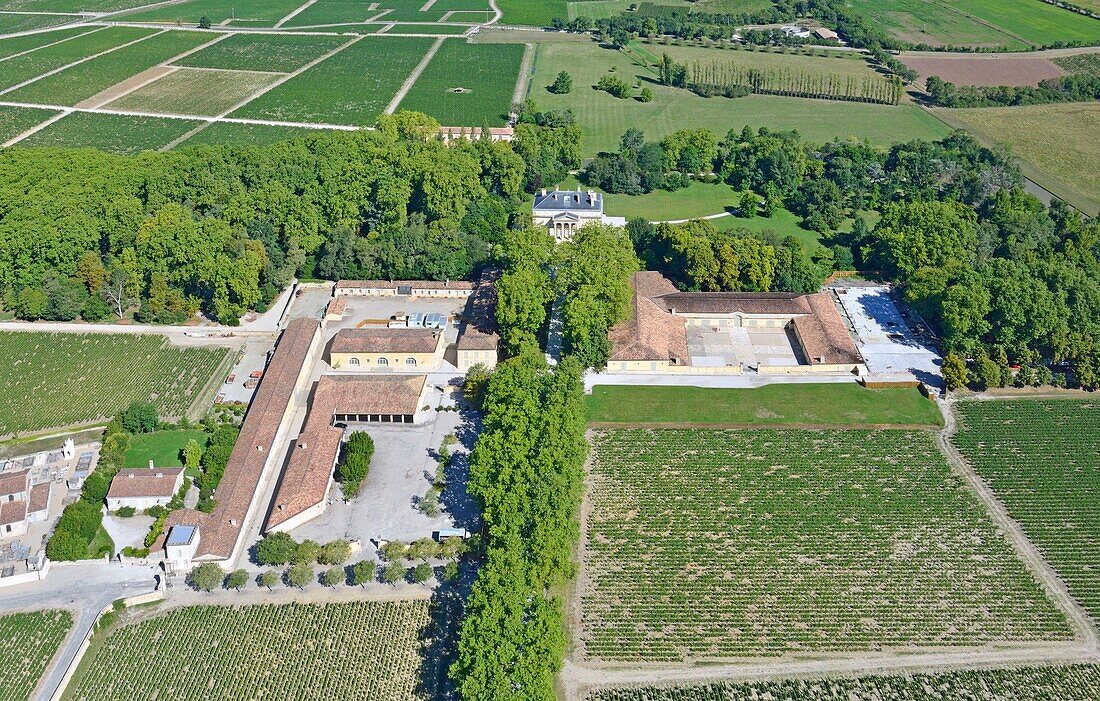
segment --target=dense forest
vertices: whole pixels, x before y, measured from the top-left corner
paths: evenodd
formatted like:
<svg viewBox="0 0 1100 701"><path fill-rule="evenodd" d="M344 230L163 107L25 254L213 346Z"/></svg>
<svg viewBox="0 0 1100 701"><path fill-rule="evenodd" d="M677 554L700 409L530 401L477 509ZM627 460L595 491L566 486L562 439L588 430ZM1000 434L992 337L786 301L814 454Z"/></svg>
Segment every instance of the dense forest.
<svg viewBox="0 0 1100 701"><path fill-rule="evenodd" d="M264 309L292 277L462 278L487 258L490 245L498 242L518 215L521 221L530 208L523 190L558 181L580 161L580 131L575 125L557 122L520 124L513 144L477 140L449 146L432 137L439 125L421 114L405 113L381 118L377 131L323 134L263 147L203 147L128 157L87 149L6 149L0 152L0 290L5 308L22 318L96 321L133 314L138 321L176 323L199 311L222 323L233 324L249 309Z"/></svg>

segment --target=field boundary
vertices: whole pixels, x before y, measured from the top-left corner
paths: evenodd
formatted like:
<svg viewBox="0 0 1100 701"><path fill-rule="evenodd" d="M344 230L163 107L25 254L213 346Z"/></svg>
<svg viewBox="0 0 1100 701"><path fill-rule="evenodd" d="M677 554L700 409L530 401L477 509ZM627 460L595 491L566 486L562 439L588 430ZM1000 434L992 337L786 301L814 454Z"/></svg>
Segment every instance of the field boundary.
<svg viewBox="0 0 1100 701"><path fill-rule="evenodd" d="M204 405L212 403L219 386L224 383L223 378L227 376L234 364L234 353L239 349L231 348L226 348L225 356L216 368L214 373L196 394L195 398L191 405L184 410L188 419L193 420L201 418L198 412Z"/></svg>
<svg viewBox="0 0 1100 701"><path fill-rule="evenodd" d="M90 28L89 31L42 45L0 58L0 63L16 58L50 47L92 34L107 28L104 26Z"/></svg>
<svg viewBox="0 0 1100 701"><path fill-rule="evenodd" d="M415 83L439 50L446 38L441 37L434 42L425 55L405 80L393 98L383 111L384 114L393 114L404 99ZM387 25L391 27L394 25Z"/></svg>

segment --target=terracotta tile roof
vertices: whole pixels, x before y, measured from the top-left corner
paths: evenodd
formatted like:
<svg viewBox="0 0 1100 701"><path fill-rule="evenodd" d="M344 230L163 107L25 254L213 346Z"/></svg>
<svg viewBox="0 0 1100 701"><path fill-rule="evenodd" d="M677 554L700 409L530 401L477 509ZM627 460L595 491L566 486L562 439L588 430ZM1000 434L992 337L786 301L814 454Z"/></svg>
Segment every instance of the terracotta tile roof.
<svg viewBox="0 0 1100 701"><path fill-rule="evenodd" d="M340 315L345 312L347 305L347 301L345 297L335 297L327 304L325 312L326 316L331 315Z"/></svg>
<svg viewBox="0 0 1100 701"><path fill-rule="evenodd" d="M229 559L232 555L249 508L255 498L260 477L303 366L307 359L312 342L319 329L319 322L311 319L296 319L289 322L279 341L249 408L225 470L222 480L214 495L217 505L210 515L189 509L174 510L168 517L165 532L175 525L197 525L200 529L200 543L196 556ZM163 536L153 545L154 550L162 547Z"/></svg>
<svg viewBox="0 0 1100 701"><path fill-rule="evenodd" d="M4 496L22 493L27 490L29 479L29 470L20 470L20 471L0 473L0 496Z"/></svg>
<svg viewBox="0 0 1100 701"><path fill-rule="evenodd" d="M484 271L467 305L467 321L461 332L456 346L458 350L497 350L500 340L496 317L497 295L496 284L502 274L500 270L491 268Z"/></svg>
<svg viewBox="0 0 1100 701"><path fill-rule="evenodd" d="M264 530L270 530L325 500L332 481L334 467L341 445L343 430L332 426L334 414L415 414L426 382L426 376L369 376L325 375L320 378L315 389L308 417L275 493Z"/></svg>
<svg viewBox="0 0 1100 701"><path fill-rule="evenodd" d="M635 291L630 319L614 326L610 333L612 350L609 360L628 361L671 361L678 365L689 365L689 360L684 319L675 316L653 299L652 295L675 291L675 287L659 273L640 272L633 275L632 282Z"/></svg>
<svg viewBox="0 0 1100 701"><path fill-rule="evenodd" d="M42 511L48 508L51 486L47 481L36 485L31 489L30 499L30 503L28 507L28 513L32 513Z"/></svg>
<svg viewBox="0 0 1100 701"><path fill-rule="evenodd" d="M0 525L4 525L16 523L24 520L26 516L26 510L27 502L20 500L14 501L6 501L0 504Z"/></svg>
<svg viewBox="0 0 1100 701"><path fill-rule="evenodd" d="M769 315L785 315L808 314L812 311L805 295L789 293L746 293L724 292L676 292L660 296L659 301L669 310L679 314L735 313Z"/></svg>
<svg viewBox="0 0 1100 701"><path fill-rule="evenodd" d="M434 353L438 345L441 332L434 329L404 329L366 328L364 329L340 329L332 340L331 353Z"/></svg>
<svg viewBox="0 0 1100 701"><path fill-rule="evenodd" d="M172 497L177 489L175 484L177 479L183 472L183 468L132 468L120 470L112 481L106 498L165 497Z"/></svg>
<svg viewBox="0 0 1100 701"><path fill-rule="evenodd" d="M796 317L793 322L797 334L802 344L810 364L859 364L864 362L848 329L838 311L830 293L822 292L805 296L813 313L806 316Z"/></svg>
<svg viewBox="0 0 1100 701"><path fill-rule="evenodd" d="M396 289L400 287L410 287L414 289L435 290L444 289L473 291L474 283L460 280L450 281L421 281L400 280L396 281L376 280L340 280L335 285L336 289L354 289L358 288L379 289Z"/></svg>

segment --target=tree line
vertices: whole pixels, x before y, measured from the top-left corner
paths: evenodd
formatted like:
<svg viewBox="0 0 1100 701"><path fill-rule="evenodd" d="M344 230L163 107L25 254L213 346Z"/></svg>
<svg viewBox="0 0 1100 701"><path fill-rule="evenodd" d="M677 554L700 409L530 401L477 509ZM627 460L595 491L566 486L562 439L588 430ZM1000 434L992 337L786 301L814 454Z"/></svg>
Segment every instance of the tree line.
<svg viewBox="0 0 1100 701"><path fill-rule="evenodd" d="M926 80L926 87L931 103L938 106L962 108L975 107L1012 106L1067 102L1084 102L1100 100L1100 76L1082 73L1041 80L1038 86L959 86L932 75Z"/></svg>
<svg viewBox="0 0 1100 701"><path fill-rule="evenodd" d="M859 77L788 69L763 69L745 66L734 62L692 61L682 70L673 67L667 70L668 75L674 77L684 76L681 85L704 97L716 96L739 97L749 94L758 94L898 105L902 92L901 81L895 77L885 78L876 74ZM671 78L666 82L664 64L672 60L665 54L662 58L661 76L664 84L676 84Z"/></svg>
<svg viewBox="0 0 1100 701"><path fill-rule="evenodd" d="M422 114L404 113L380 118L376 131L321 134L271 145L196 147L165 153L119 156L88 149L5 149L0 155L0 294L4 307L22 318L103 320L112 316L153 323L177 323L199 311L220 322L234 325L246 311L265 309L292 277L367 277L449 279L465 278L488 257L488 249L528 207L525 191L559 180L580 161L580 129L560 115L539 124L532 116L517 127L514 143L460 140L450 146L434 138L439 124Z"/></svg>

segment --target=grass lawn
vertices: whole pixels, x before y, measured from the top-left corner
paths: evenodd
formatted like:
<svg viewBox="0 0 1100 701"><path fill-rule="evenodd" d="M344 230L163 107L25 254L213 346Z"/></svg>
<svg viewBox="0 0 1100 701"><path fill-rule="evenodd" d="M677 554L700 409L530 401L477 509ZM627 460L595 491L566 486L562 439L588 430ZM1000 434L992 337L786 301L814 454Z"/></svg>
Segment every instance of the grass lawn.
<svg viewBox="0 0 1100 701"><path fill-rule="evenodd" d="M785 53L757 51L739 48L731 49L668 45L636 41L631 43L630 49L639 53L652 64L659 61L662 54L666 53L678 63L688 65L697 62L703 65L715 64L728 65L774 72L789 71L815 76L838 76L843 79L852 76L860 79L879 76L858 53L833 51L826 56L808 56L802 53Z"/></svg>
<svg viewBox="0 0 1100 701"><path fill-rule="evenodd" d="M13 138L57 113L51 110L18 107L0 106L0 143Z"/></svg>
<svg viewBox="0 0 1100 701"><path fill-rule="evenodd" d="M602 48L595 43L548 42L539 44L527 93L541 109L572 109L584 131L584 154L591 157L600 151L617 150L620 136L629 126L643 130L649 140L655 140L681 128L708 128L723 138L730 129L739 131L747 125L754 129L765 126L773 130L798 130L809 143L851 138L866 139L880 147L912 139L936 139L947 135L951 129L932 116L911 105L893 106L774 96L752 95L740 99L702 98L685 90L657 85L652 70L636 64L625 53ZM613 73L629 81L640 80L654 91L654 100L644 104L635 99L621 100L591 87L613 69ZM574 89L569 95L553 95L546 88L563 69L573 75ZM659 53L661 45L642 45L652 53Z"/></svg>
<svg viewBox="0 0 1100 701"><path fill-rule="evenodd" d="M195 439L204 448L207 442L207 434L200 430L172 430L168 431L160 431L149 434L134 435L131 439L131 447L124 457L124 468L147 468L151 459L155 467L178 467L183 466L180 453L189 440Z"/></svg>
<svg viewBox="0 0 1100 701"><path fill-rule="evenodd" d="M504 25L520 25L547 26L554 17L566 18L569 14L568 3L564 0L497 0L497 5L503 14L500 23Z"/></svg>
<svg viewBox="0 0 1100 701"><path fill-rule="evenodd" d="M505 125L515 89L525 47L515 44L470 44L460 40L447 40L442 45L401 103L398 109L424 112L434 117L444 125L463 126L500 126Z"/></svg>
<svg viewBox="0 0 1100 701"><path fill-rule="evenodd" d="M406 79L428 50L433 40L429 38L411 37L386 38L368 36L235 111L229 116L287 121L372 126Z"/></svg>
<svg viewBox="0 0 1100 701"><path fill-rule="evenodd" d="M110 549L110 553L113 557L114 551L114 543L110 536L101 525L99 529L88 546L87 555L89 559L101 557L100 552L102 550Z"/></svg>
<svg viewBox="0 0 1100 701"><path fill-rule="evenodd" d="M1008 47L1019 50L1027 48L1026 43L994 27L984 24L969 16L933 0L849 0L849 4L876 25L898 39L916 44L925 43L934 46L952 45Z"/></svg>
<svg viewBox="0 0 1100 701"><path fill-rule="evenodd" d="M946 110L947 116L989 141L1007 144L1015 155L1041 172L1036 174L1025 171L1027 175L1069 202L1094 216L1100 211L1100 141L1100 103L1072 103L1015 107Z"/></svg>
<svg viewBox="0 0 1100 701"><path fill-rule="evenodd" d="M275 82L280 77L274 74L245 71L202 70L182 68L109 103L108 108L128 111L207 116L215 116L223 113L246 99L251 95Z"/></svg>
<svg viewBox="0 0 1100 701"><path fill-rule="evenodd" d="M292 35L237 34L182 59L174 64L189 67L281 72L290 72L345 43L348 38L324 35L314 36Z"/></svg>
<svg viewBox="0 0 1100 701"><path fill-rule="evenodd" d="M639 217L654 221L659 221L698 218L721 213L737 205L738 195L725 183L708 184L694 181L687 187L673 191L657 190L641 195L609 194L604 193L605 213L611 216L621 216L629 219ZM576 177L571 176L558 186L562 189L586 189L590 186L581 184Z"/></svg>
<svg viewBox="0 0 1100 701"><path fill-rule="evenodd" d="M35 147L51 146L62 147L91 147L112 153L133 154L148 150L155 150L165 146L200 124L201 122L189 120L79 112L74 112L19 142L18 146Z"/></svg>
<svg viewBox="0 0 1100 701"><path fill-rule="evenodd" d="M940 426L944 422L937 406L914 389L867 389L853 383L774 384L755 389L715 389L681 386L595 386L586 398L588 421L599 424L647 424L806 425L869 426L914 425Z"/></svg>

